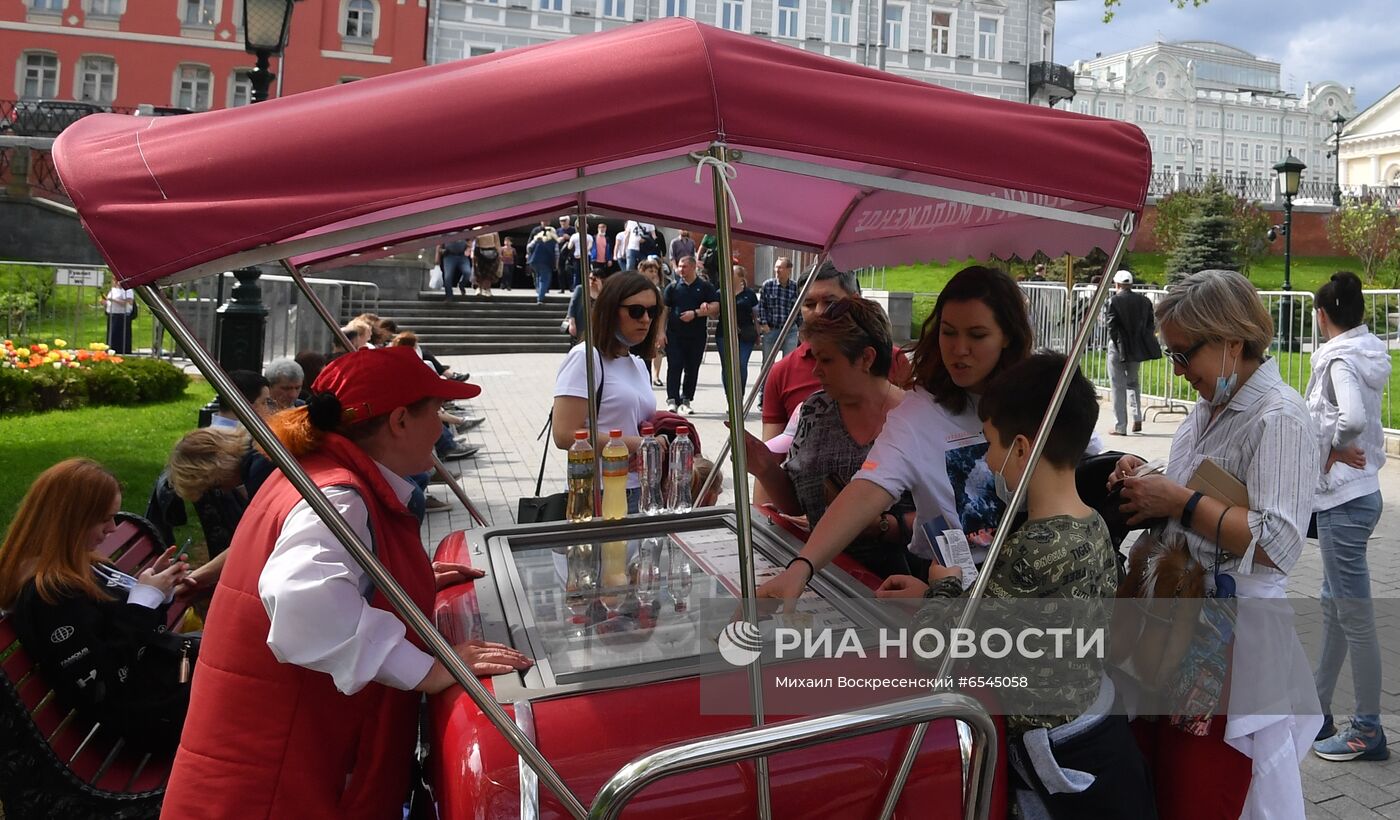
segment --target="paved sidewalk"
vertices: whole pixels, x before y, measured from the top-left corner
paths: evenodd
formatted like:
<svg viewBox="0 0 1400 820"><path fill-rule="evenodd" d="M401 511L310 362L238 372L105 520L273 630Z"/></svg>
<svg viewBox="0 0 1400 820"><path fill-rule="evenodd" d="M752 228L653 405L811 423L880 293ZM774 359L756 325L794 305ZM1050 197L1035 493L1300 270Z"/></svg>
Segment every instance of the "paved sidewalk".
<svg viewBox="0 0 1400 820"><path fill-rule="evenodd" d="M449 463L449 469L461 473L467 493L494 525L513 524L518 498L532 496L544 441L536 441L551 406L554 375L564 354L505 354L489 356L441 357L455 369L468 372L484 392L471 404L488 419L464 438L483 447L475 458ZM1400 818L1400 752L1388 762L1330 764L1311 755L1302 763L1309 818ZM1388 503L1369 549L1373 594L1378 598L1400 598L1400 507ZM714 458L728 433L724 423L726 407L716 355L709 353L701 370L693 420L707 456ZM1148 412L1142 435L1112 436L1112 406L1104 396L1098 429L1107 448L1136 453L1148 459L1167 456L1172 435L1185 415ZM1383 638L1383 721L1390 739L1400 740L1400 654L1388 649ZM424 526L424 543L433 548L451 531L472 526L468 514L442 485L433 485L431 494L450 501L452 509L430 514ZM1321 582L1320 554L1312 541L1289 579L1292 596L1317 598ZM543 494L561 489L565 466L564 451L548 447ZM1389 499L1400 499L1400 463L1393 459L1382 471L1382 494ZM1351 692L1349 667L1344 665L1337 692ZM732 488L727 465L721 503L732 503ZM761 428L756 407L746 427L757 436ZM1383 635L1400 624L1377 623ZM1318 628L1316 623L1300 623L1301 631ZM658 406L664 406L664 390L657 389ZM757 375L757 361L750 368L751 377Z"/></svg>

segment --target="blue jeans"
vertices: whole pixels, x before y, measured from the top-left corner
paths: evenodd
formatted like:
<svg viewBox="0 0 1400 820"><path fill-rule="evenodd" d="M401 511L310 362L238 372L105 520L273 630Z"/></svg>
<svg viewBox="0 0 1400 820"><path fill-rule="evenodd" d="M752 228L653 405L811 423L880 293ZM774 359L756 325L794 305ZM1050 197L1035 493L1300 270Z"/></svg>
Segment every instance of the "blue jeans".
<svg viewBox="0 0 1400 820"><path fill-rule="evenodd" d="M639 250L627 250L625 255L626 265L625 270L636 270L638 264L642 257Z"/></svg>
<svg viewBox="0 0 1400 820"><path fill-rule="evenodd" d="M453 294L453 289L459 286L463 295L467 294L467 285L471 275L469 263L466 256L447 254L442 257L441 264L443 275L443 285L446 295L450 299Z"/></svg>
<svg viewBox="0 0 1400 820"><path fill-rule="evenodd" d="M553 271L551 267L540 264L535 264L530 267L535 274L536 282L537 301L544 301L552 283Z"/></svg>
<svg viewBox="0 0 1400 820"><path fill-rule="evenodd" d="M1343 660L1350 654L1357 714L1351 719L1357 727L1369 732L1379 727L1381 667L1366 554L1367 542L1379 521L1382 508L1382 494L1376 492L1316 513L1324 576L1321 591L1323 615L1323 643L1315 674L1315 681L1324 714L1330 714L1332 698Z"/></svg>
<svg viewBox="0 0 1400 820"><path fill-rule="evenodd" d="M440 435L434 446L435 451L439 458L444 456L453 449L456 443L452 430L444 423Z"/></svg>
<svg viewBox="0 0 1400 820"><path fill-rule="evenodd" d="M754 342L740 341L738 345L739 359L740 393L741 401L746 393L749 364L754 348ZM722 371L723 386L728 396L729 386L728 359L725 352L725 341L721 338L718 342L718 349Z"/></svg>
<svg viewBox="0 0 1400 820"><path fill-rule="evenodd" d="M777 343L780 327L774 327L762 336L762 348L765 359ZM797 326L795 324L787 336L782 341L781 349L784 355L789 355L796 349L799 343Z"/></svg>

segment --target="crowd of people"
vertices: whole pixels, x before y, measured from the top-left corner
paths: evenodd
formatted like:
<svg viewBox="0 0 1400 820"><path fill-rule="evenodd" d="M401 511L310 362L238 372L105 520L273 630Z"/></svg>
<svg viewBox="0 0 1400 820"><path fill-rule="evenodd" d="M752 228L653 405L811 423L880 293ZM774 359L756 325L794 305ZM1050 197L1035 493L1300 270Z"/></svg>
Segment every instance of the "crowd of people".
<svg viewBox="0 0 1400 820"><path fill-rule="evenodd" d="M1164 470L1144 473L1141 457L1121 455L1105 488L1118 512L1162 542L1181 542L1214 598L1279 600L1314 528L1323 563L1324 648L1312 673L1292 626L1240 617L1223 658L1230 684L1192 714L1132 719L1110 708L1125 684L1102 662L1082 664L1057 685L1080 705L1062 713L1008 715L1011 797L1024 817L1301 817L1304 796L1297 764L1309 750L1327 761L1378 760L1389 756L1380 718L1380 658L1365 552L1382 510L1378 472L1386 460L1380 413L1391 365L1385 344L1364 326L1361 281L1339 272L1316 295L1320 345L1303 396L1287 385L1269 354L1274 324L1247 278L1227 270L1190 275L1153 305L1132 290L1132 274L1119 271L1108 312L1115 434L1142 429L1137 364L1163 354L1200 397L1175 434ZM165 479L176 497L194 503L212 558L197 570L174 548L134 578L93 555L121 504L118 481L99 464L75 458L52 467L32 485L0 548L0 603L61 694L153 750L177 750L165 816L195 815L212 800L257 813L285 805L328 817L351 805L393 815L405 794L409 759L419 693L444 690L452 678L406 627L338 540L226 409L176 444ZM940 546L954 530L964 536L991 598L1089 601L1105 612L1125 573L1102 513L1075 486L1080 462L1097 453L1098 395L1075 372L1038 465L1031 469L1031 446L1067 362L1061 354L1036 353L1025 296L1006 272L981 265L960 270L941 291L910 357L898 347L882 307L861 297L854 276L827 264L817 269L800 305L789 259L778 259L772 278L753 291L742 268L733 271L741 368L757 345L783 353L763 387L762 436L745 439L756 504L768 504L809 532L798 556L757 591L790 605L838 555L880 579L877 598L926 598L911 626L937 626L970 585ZM455 434L482 422L451 411L481 391L389 320L365 314L343 328L354 352L271 361L263 373L231 372L231 381L420 608L430 612L435 589L481 577L478 569L429 562L419 536L433 456L470 457ZM552 444L566 450L594 408L600 430L619 429L630 454L626 509L638 511L642 428L691 411L710 318L718 313L719 291L696 263L697 246L684 231L668 248L676 279L668 283L642 232L590 235L586 247L564 219L559 230L542 223L525 251L542 300L556 274L578 276L560 257L590 260L566 329L592 342L573 346L555 374ZM173 599L218 587L202 637L165 633L163 612ZM1307 697L1269 716L1231 710L1235 699L1299 678L1312 678ZM526 669L532 661L511 647L472 641L455 649L478 675ZM1329 713L1341 667L1350 658L1357 712L1341 725ZM1247 502L1197 488L1196 474L1208 462L1245 487ZM984 565L1008 506L1024 483L1026 492L994 565ZM77 625L80 642L55 649L41 639L60 622ZM667 359L665 411L658 405L655 359ZM796 338L773 338L794 309ZM590 287L591 315L583 322L581 288ZM170 670L195 659L193 681Z"/></svg>

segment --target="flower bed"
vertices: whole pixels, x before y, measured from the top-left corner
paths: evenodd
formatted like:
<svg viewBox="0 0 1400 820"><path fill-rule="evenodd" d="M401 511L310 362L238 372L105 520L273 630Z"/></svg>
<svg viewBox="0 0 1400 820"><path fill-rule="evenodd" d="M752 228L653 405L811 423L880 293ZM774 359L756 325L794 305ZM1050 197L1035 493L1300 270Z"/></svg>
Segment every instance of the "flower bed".
<svg viewBox="0 0 1400 820"><path fill-rule="evenodd" d="M190 379L180 369L164 361L115 355L102 344L96 343L72 350L62 338L49 342L17 347L11 340L0 341L0 412L23 412L73 408L89 405L127 405L171 400L182 394Z"/></svg>

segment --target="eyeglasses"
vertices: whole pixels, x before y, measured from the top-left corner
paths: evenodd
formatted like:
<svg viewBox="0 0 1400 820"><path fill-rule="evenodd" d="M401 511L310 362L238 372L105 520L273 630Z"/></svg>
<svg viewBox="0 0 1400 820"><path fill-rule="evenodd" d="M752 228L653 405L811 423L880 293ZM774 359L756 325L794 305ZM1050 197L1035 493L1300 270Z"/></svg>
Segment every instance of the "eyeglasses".
<svg viewBox="0 0 1400 820"><path fill-rule="evenodd" d="M1168 359L1176 365L1184 369L1188 367L1191 359L1207 342L1207 340L1202 340L1193 345L1185 351L1179 352L1164 348L1163 351L1163 356Z"/></svg>
<svg viewBox="0 0 1400 820"><path fill-rule="evenodd" d="M660 312L660 307L657 305L646 306L638 304L621 305L621 307L626 310L630 318L634 320L640 320L644 315L653 320L657 318Z"/></svg>

